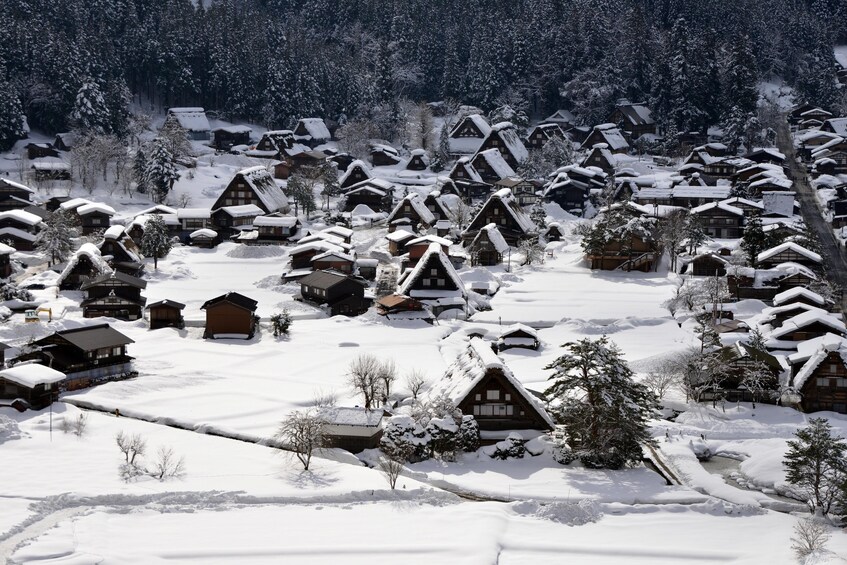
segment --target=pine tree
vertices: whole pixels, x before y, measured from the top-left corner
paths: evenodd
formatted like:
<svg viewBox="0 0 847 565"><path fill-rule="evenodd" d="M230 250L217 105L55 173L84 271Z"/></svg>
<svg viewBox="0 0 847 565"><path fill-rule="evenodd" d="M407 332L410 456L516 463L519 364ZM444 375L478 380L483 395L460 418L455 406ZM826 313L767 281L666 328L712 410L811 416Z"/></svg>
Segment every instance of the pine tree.
<svg viewBox="0 0 847 565"><path fill-rule="evenodd" d="M805 497L811 512L825 514L847 504L847 444L842 437L834 435L832 427L826 418L810 418L808 426L795 431L795 439L788 441L788 450L783 461L787 481L799 489Z"/></svg>
<svg viewBox="0 0 847 565"><path fill-rule="evenodd" d="M132 168L133 176L136 182L136 190L140 193L147 193L148 191L146 173L147 175L147 157L143 148L139 148L134 156Z"/></svg>
<svg viewBox="0 0 847 565"><path fill-rule="evenodd" d="M552 409L565 428L566 436L564 449L568 450L587 467L616 469L639 464L642 459L642 445L653 443L647 425L657 405L657 399L646 387L633 379L634 374L625 361L620 350L605 336L597 340L585 339L564 344L567 352L546 367L555 372L549 379L554 382L545 392L552 401Z"/></svg>
<svg viewBox="0 0 847 565"><path fill-rule="evenodd" d="M747 221L741 241L740 247L747 256L748 263L751 267L756 268L758 255L768 247L769 239L763 230L761 218L760 214L753 214Z"/></svg>
<svg viewBox="0 0 847 565"><path fill-rule="evenodd" d="M153 143L150 153L146 161L144 173L145 183L152 193L156 202L163 202L165 198L170 191L175 181L179 179L179 174L177 171L173 156L167 147L167 142L161 138L156 138Z"/></svg>
<svg viewBox="0 0 847 565"><path fill-rule="evenodd" d="M5 80L5 69L0 65L0 151L6 151L10 149L16 141L25 137L26 135L24 128L25 119L23 109L20 100L9 82Z"/></svg>
<svg viewBox="0 0 847 565"><path fill-rule="evenodd" d="M168 234L167 227L164 221L160 215L151 215L145 224L143 234L141 240L141 250L143 254L154 259L154 270L157 270L158 259L165 257L169 252L172 246L171 240Z"/></svg>
<svg viewBox="0 0 847 565"><path fill-rule="evenodd" d="M98 83L89 77L78 90L71 119L76 128L82 132L97 135L107 133L110 129L110 122L111 116L102 91Z"/></svg>
<svg viewBox="0 0 847 565"><path fill-rule="evenodd" d="M699 247L709 239L705 231L699 218L689 215L684 231L684 238L687 244L689 254L695 253Z"/></svg>
<svg viewBox="0 0 847 565"><path fill-rule="evenodd" d="M36 247L38 251L44 254L49 258L48 262L48 266L64 261L70 254L73 248L72 239L71 221L68 213L62 209L58 209L48 215L45 221L45 227L39 232L36 242Z"/></svg>

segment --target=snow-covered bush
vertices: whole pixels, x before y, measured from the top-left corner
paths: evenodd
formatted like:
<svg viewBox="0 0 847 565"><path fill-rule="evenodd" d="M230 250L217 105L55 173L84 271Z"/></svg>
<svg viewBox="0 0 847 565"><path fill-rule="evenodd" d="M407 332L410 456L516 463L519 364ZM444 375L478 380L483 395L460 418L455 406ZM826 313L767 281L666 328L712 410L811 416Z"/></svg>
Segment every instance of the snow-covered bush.
<svg viewBox="0 0 847 565"><path fill-rule="evenodd" d="M554 460L563 465L568 465L577 459L577 455L567 444L561 443L563 444L556 444L553 449L552 454Z"/></svg>
<svg viewBox="0 0 847 565"><path fill-rule="evenodd" d="M9 440L19 439L21 435L19 427L16 421L0 414L0 444L1 444Z"/></svg>
<svg viewBox="0 0 847 565"><path fill-rule="evenodd" d="M9 281L0 281L0 300L6 301L15 299L27 302L31 301L35 298L28 290L19 288L17 285Z"/></svg>
<svg viewBox="0 0 847 565"><path fill-rule="evenodd" d="M429 446L430 454L434 457L439 457L446 461L454 461L456 452L459 447L459 426L457 426L453 418L448 416L441 418L431 418L426 428L426 432L430 438Z"/></svg>
<svg viewBox="0 0 847 565"><path fill-rule="evenodd" d="M427 458L429 450L428 445L430 438L429 434L409 416L399 415L390 418L385 427L380 443L380 448L385 454L398 460L413 461L419 461Z"/></svg>
<svg viewBox="0 0 847 565"><path fill-rule="evenodd" d="M480 432L478 423L472 415L464 415L461 422L458 441L461 449L466 452L475 452L480 447Z"/></svg>
<svg viewBox="0 0 847 565"><path fill-rule="evenodd" d="M505 440L501 441L494 445L494 449L488 455L495 459L523 458L526 452L525 446L526 440L515 432L511 432Z"/></svg>

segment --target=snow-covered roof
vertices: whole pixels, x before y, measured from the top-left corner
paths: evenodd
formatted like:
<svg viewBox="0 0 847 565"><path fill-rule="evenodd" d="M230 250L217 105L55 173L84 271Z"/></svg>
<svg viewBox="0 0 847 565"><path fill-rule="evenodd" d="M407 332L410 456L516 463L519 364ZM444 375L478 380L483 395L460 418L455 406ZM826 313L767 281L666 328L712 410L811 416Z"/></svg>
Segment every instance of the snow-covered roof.
<svg viewBox="0 0 847 565"><path fill-rule="evenodd" d="M762 252L757 257L757 261L760 262L764 261L785 251L790 251L803 256L817 263L821 263L822 259L820 255L793 242L786 242Z"/></svg>
<svg viewBox="0 0 847 565"><path fill-rule="evenodd" d="M14 227L7 227L9 226L0 228L0 236L6 235L27 241L34 241L37 239L37 235Z"/></svg>
<svg viewBox="0 0 847 565"><path fill-rule="evenodd" d="M469 246L469 248L473 248L484 233L485 234L494 247L497 252L501 254L507 252L509 248L508 244L497 227L495 223L489 223L480 229Z"/></svg>
<svg viewBox="0 0 847 565"><path fill-rule="evenodd" d="M49 384L60 382L66 378L65 374L52 368L36 363L23 363L0 371L0 377L7 380L28 388L33 388L38 385Z"/></svg>
<svg viewBox="0 0 847 565"><path fill-rule="evenodd" d="M519 136L516 127L510 122L501 122L492 126L489 136L498 135L506 148L519 163L524 161L528 156L528 151Z"/></svg>
<svg viewBox="0 0 847 565"><path fill-rule="evenodd" d="M252 128L248 126L242 125L232 125L230 126L219 127L212 131L216 132L221 131L228 133L234 134L241 133L248 133L252 132Z"/></svg>
<svg viewBox="0 0 847 565"><path fill-rule="evenodd" d="M404 207L408 204L419 218L421 222L428 225L432 225L435 220L433 213L425 206L423 198L417 193L414 192L407 195L401 200L397 204L393 211L389 214L388 219L390 221L404 216Z"/></svg>
<svg viewBox="0 0 847 565"><path fill-rule="evenodd" d="M617 109L634 125L651 125L655 123L655 121L652 117L652 112L646 105L637 103L620 105Z"/></svg>
<svg viewBox="0 0 847 565"><path fill-rule="evenodd" d="M245 204L247 205L227 206L220 208L233 218L254 216L255 217L264 214L264 210L253 204Z"/></svg>
<svg viewBox="0 0 847 565"><path fill-rule="evenodd" d="M321 409L319 414L323 422L328 425L366 427L375 428L380 426L384 413L382 410L367 410L361 407L329 407Z"/></svg>
<svg viewBox="0 0 847 565"><path fill-rule="evenodd" d="M103 235L104 239L120 239L125 233L125 227L120 225L113 225L106 230Z"/></svg>
<svg viewBox="0 0 847 565"><path fill-rule="evenodd" d="M335 226L331 226L321 231L321 233L333 235L344 238L350 238L355 233L352 229L337 225Z"/></svg>
<svg viewBox="0 0 847 565"><path fill-rule="evenodd" d="M479 158L484 159L489 168L501 179L507 178L515 175L515 171L507 163L498 149L494 148L479 152L474 158L474 161Z"/></svg>
<svg viewBox="0 0 847 565"><path fill-rule="evenodd" d="M218 236L217 232L211 229L207 228L201 228L190 233L189 236L192 239L203 237L206 238L215 238Z"/></svg>
<svg viewBox="0 0 847 565"><path fill-rule="evenodd" d="M817 311L812 310L799 314L785 321L782 326L771 332L767 337L771 340L777 340L795 331L806 327L815 323L819 323L829 327L836 332L842 334L847 333L847 328L843 322L833 315L825 312Z"/></svg>
<svg viewBox="0 0 847 565"><path fill-rule="evenodd" d="M779 293L774 296L773 301L774 306L779 306L790 302L800 298L805 298L813 302L822 306L826 304L826 302L822 296L814 292L803 287L795 287Z"/></svg>
<svg viewBox="0 0 847 565"><path fill-rule="evenodd" d="M484 182L478 171L471 165L469 157L463 157L458 159L450 173L451 178L455 169L463 169L469 178L468 180L475 182L482 183Z"/></svg>
<svg viewBox="0 0 847 565"><path fill-rule="evenodd" d="M302 125L305 130L306 130L313 140L329 140L331 137L330 133L323 119L321 118L302 118L298 121L298 125Z"/></svg>
<svg viewBox="0 0 847 565"><path fill-rule="evenodd" d="M412 290L413 285L427 272L429 262L440 262L445 271L447 276L452 280L463 296L465 293L464 284L447 256L442 250L441 244L433 242L421 257L418 262L409 274L403 279L398 288L398 294L415 297L418 293Z"/></svg>
<svg viewBox="0 0 847 565"><path fill-rule="evenodd" d="M93 203L89 200L84 198L74 198L63 202L58 206L63 210L69 211L77 209L81 206Z"/></svg>
<svg viewBox="0 0 847 565"><path fill-rule="evenodd" d="M258 165L250 168L243 169L236 174L242 177L265 207L270 212L278 210L286 210L289 206L288 199L266 167L262 165Z"/></svg>
<svg viewBox="0 0 847 565"><path fill-rule="evenodd" d="M319 254L314 256L311 260L313 262L323 260L340 260L344 261L353 262L356 260L354 256L350 254L344 253L340 251L335 251L331 250Z"/></svg>
<svg viewBox="0 0 847 565"><path fill-rule="evenodd" d="M500 334L500 339L505 338L515 333L525 333L531 336L536 339L538 339L538 334L535 329L520 323L516 323L509 326L504 329Z"/></svg>
<svg viewBox="0 0 847 565"><path fill-rule="evenodd" d="M83 216L95 212L99 212L104 213L109 215L113 215L117 212L111 206L101 203L89 203L78 207L76 211L78 215Z"/></svg>
<svg viewBox="0 0 847 565"><path fill-rule="evenodd" d="M842 336L830 333L798 344L798 353L789 356L789 362L796 364L801 362L805 357L806 361L794 377L792 382L794 389L798 391L802 390L807 380L824 360L828 357L831 352L839 351L842 360L847 359L847 342Z"/></svg>
<svg viewBox="0 0 847 565"><path fill-rule="evenodd" d="M17 250L16 249L10 246L3 243L0 243L0 255L8 255L15 252Z"/></svg>
<svg viewBox="0 0 847 565"><path fill-rule="evenodd" d="M823 125L829 125L832 129L835 134L843 137L847 137L847 117L841 117L837 118L832 118L825 121Z"/></svg>
<svg viewBox="0 0 847 565"><path fill-rule="evenodd" d="M344 183L353 172L356 168L360 168L366 176L366 178L372 178L372 173L368 165L362 160L357 159L350 163L350 164L342 175L339 180L339 184L343 185Z"/></svg>
<svg viewBox="0 0 847 565"><path fill-rule="evenodd" d="M603 138L605 143L613 150L625 149L629 147L629 144L620 129L614 124L603 124L594 127L597 130Z"/></svg>
<svg viewBox="0 0 847 565"><path fill-rule="evenodd" d="M289 255L291 256L310 251L314 251L318 253L322 253L330 251L340 252L344 252L345 250L342 246L332 242L324 240L317 240L297 245L289 250Z"/></svg>
<svg viewBox="0 0 847 565"><path fill-rule="evenodd" d="M432 243L436 243L440 246L448 248L453 245L453 241L449 239L440 237L436 235L431 234L427 234L422 236L416 237L406 243L407 247L418 245L422 243L427 243L428 245Z"/></svg>
<svg viewBox="0 0 847 565"><path fill-rule="evenodd" d="M503 203L504 207L520 227L526 233L532 233L536 231L537 227L533 221L525 214L512 193L511 189L507 188L503 188L491 195L490 199L498 199Z"/></svg>
<svg viewBox="0 0 847 565"><path fill-rule="evenodd" d="M211 210L206 208L181 208L177 210L176 216L181 220L184 219L207 219L211 217Z"/></svg>
<svg viewBox="0 0 847 565"><path fill-rule="evenodd" d="M0 212L0 220L7 219L12 219L18 222L32 226L37 225L43 221L38 215L18 209L13 209Z"/></svg>
<svg viewBox="0 0 847 565"><path fill-rule="evenodd" d="M472 122L477 128L483 138L488 136L491 130L491 127L486 119L479 114L474 113L467 116L458 122L450 132L450 138L463 125L466 120Z"/></svg>
<svg viewBox="0 0 847 565"><path fill-rule="evenodd" d="M96 270L98 275L111 272L111 269L106 261L102 256L100 251L97 246L89 242L81 245L80 247L70 259L58 278L58 282L61 283L77 265L81 257L85 256L89 259Z"/></svg>
<svg viewBox="0 0 847 565"><path fill-rule="evenodd" d="M429 398L445 397L451 400L456 405L460 404L485 376L492 370L499 371L509 383L524 399L529 405L533 407L548 425L553 428L555 424L538 398L528 392L520 381L513 374L502 359L491 349L490 345L480 338L475 336L458 357L448 368L444 376L431 387L427 394Z"/></svg>
<svg viewBox="0 0 847 565"><path fill-rule="evenodd" d="M298 220L296 217L290 216L278 217L280 216L259 216L254 219L253 224L254 227L291 227L295 226Z"/></svg>
<svg viewBox="0 0 847 565"><path fill-rule="evenodd" d="M744 215L744 211L723 201L718 201L704 204L691 209L689 213L695 215L717 208L733 215L742 216Z"/></svg>
<svg viewBox="0 0 847 565"><path fill-rule="evenodd" d="M575 117L572 112L565 109L559 109L545 119L546 122L563 123L573 124L575 121Z"/></svg>
<svg viewBox="0 0 847 565"><path fill-rule="evenodd" d="M0 179L0 186L6 185L16 189L26 191L34 194L36 191L20 183L16 182L4 177L4 178Z"/></svg>
<svg viewBox="0 0 847 565"><path fill-rule="evenodd" d="M398 229L385 235L385 238L391 242L400 243L409 240L414 239L417 235L408 230Z"/></svg>
<svg viewBox="0 0 847 565"><path fill-rule="evenodd" d="M168 113L176 118L180 126L186 130L192 132L209 132L211 128L203 107L177 107L168 109Z"/></svg>
<svg viewBox="0 0 847 565"><path fill-rule="evenodd" d="M135 217L142 215L159 214L177 214L177 209L167 206L160 204L140 211L135 214Z"/></svg>

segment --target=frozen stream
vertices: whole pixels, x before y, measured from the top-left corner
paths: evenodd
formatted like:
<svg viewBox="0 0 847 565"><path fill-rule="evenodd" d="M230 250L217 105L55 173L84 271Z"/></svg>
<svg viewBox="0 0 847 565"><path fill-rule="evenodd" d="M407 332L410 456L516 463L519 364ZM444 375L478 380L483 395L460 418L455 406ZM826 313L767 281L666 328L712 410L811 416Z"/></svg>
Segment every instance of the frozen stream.
<svg viewBox="0 0 847 565"><path fill-rule="evenodd" d="M714 456L707 461L700 462L704 469L712 474L720 475L728 485L744 490L756 490L761 492L770 498L782 504L772 506L771 509L779 511L789 511L796 510L795 506L800 506L805 507L800 501L779 495L772 489L763 489L751 488L751 485L745 480L743 480L743 474L740 469L741 461L727 457L721 456ZM790 504L792 508L785 508L784 504Z"/></svg>

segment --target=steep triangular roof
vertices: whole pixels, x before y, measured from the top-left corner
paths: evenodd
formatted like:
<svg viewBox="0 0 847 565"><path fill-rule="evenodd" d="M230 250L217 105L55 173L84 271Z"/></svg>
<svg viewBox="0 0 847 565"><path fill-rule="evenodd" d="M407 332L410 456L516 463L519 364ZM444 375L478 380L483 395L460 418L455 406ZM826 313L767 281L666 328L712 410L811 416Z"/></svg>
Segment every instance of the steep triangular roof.
<svg viewBox="0 0 847 565"><path fill-rule="evenodd" d="M522 383L518 381L502 359L491 349L490 345L480 338L474 337L458 357L448 368L444 376L431 387L427 394L429 398L445 397L449 399L456 405L461 404L487 374L490 370L495 370L503 376L506 380L525 401L550 428L554 428L555 424L538 398L526 390Z"/></svg>
<svg viewBox="0 0 847 565"><path fill-rule="evenodd" d="M468 247L468 249L472 249L478 245L482 236L487 237L497 252L501 254L507 252L510 247L494 223L490 223L481 228Z"/></svg>
<svg viewBox="0 0 847 565"><path fill-rule="evenodd" d="M412 290L418 280L428 275L430 269L435 268L438 264L442 267L447 277L451 280L452 284L463 297L465 294L465 288L463 283L455 269L439 243L433 242L419 260L413 269L402 280L399 285L398 294L403 294L413 297L420 296L420 292ZM449 294L452 290L445 287L444 292Z"/></svg>
<svg viewBox="0 0 847 565"><path fill-rule="evenodd" d="M106 261L102 256L99 249L91 242L82 244L71 258L59 276L57 280L59 284L66 278L77 265L81 257L87 257L99 274L110 273L111 269Z"/></svg>
<svg viewBox="0 0 847 565"><path fill-rule="evenodd" d="M387 222L391 222L399 218L405 217L405 213L403 209L405 205L409 205L418 217L422 223L429 225L434 224L435 218L431 211L425 205L424 200L418 193L410 193L400 200L388 217Z"/></svg>
<svg viewBox="0 0 847 565"><path fill-rule="evenodd" d="M504 188L490 195L489 200L471 222L465 232L466 234L474 229L482 229L483 225L482 222L488 206L494 204L496 200L502 205L501 208L506 210L507 214L513 218L516 223L524 233L536 233L537 227L533 221L523 212L520 206L517 202L510 188Z"/></svg>

